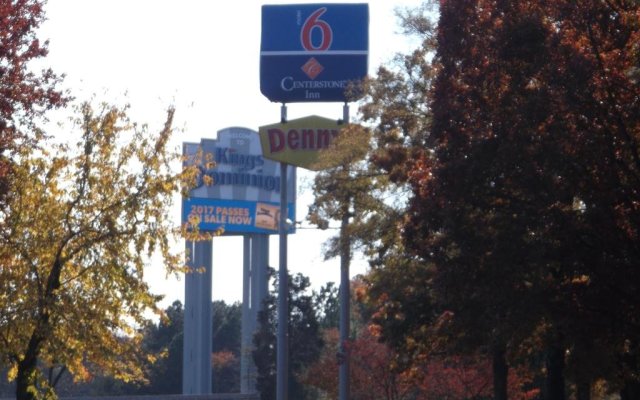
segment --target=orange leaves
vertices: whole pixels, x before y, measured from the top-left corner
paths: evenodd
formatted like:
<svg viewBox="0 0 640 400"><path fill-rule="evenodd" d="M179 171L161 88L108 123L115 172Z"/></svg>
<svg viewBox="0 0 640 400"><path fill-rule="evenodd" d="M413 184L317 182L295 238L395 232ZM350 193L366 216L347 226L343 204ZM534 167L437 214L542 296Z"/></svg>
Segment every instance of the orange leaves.
<svg viewBox="0 0 640 400"><path fill-rule="evenodd" d="M212 365L216 371L219 370L230 367L237 363L238 361L237 357L231 351L226 350L213 353L211 357L212 361Z"/></svg>
<svg viewBox="0 0 640 400"><path fill-rule="evenodd" d="M490 359L481 355L471 356L450 355L427 356L415 361L409 368L404 371L397 369L396 354L390 347L379 341L377 337L366 332L362 332L355 340L349 342L347 347L350 359L350 375L351 397L359 399L373 398L388 399L401 399L407 396L419 400L438 400L442 399L461 400L484 396L489 397L492 393L492 372ZM332 398L337 396L338 363L335 357L338 346L338 332L334 329L325 331L325 348L319 360L306 371L303 378L305 383L322 390ZM526 370L518 368L511 371L508 377L509 398L520 400L527 400L535 398L539 391L533 390L528 392L524 389L533 379Z"/></svg>

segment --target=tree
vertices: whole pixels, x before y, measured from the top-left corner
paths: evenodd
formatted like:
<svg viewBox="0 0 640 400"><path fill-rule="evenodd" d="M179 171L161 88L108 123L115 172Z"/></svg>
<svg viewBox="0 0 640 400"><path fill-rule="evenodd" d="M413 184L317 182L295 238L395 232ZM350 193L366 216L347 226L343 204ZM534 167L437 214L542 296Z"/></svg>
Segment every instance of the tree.
<svg viewBox="0 0 640 400"><path fill-rule="evenodd" d="M305 293L310 285L309 279L301 274L289 278L289 320L288 332L289 344L289 365L290 369L288 387L289 398L302 399L309 398L308 390L300 380L299 375L318 358L323 342L320 334L319 325L313 305L313 297ZM259 327L254 337L254 349L252 354L258 374L257 381L257 387L263 400L276 399L276 329L277 315L276 304L277 282L275 288L265 300L262 310L258 314ZM270 269L272 279L275 275L275 271Z"/></svg>
<svg viewBox="0 0 640 400"><path fill-rule="evenodd" d="M369 257L371 269L365 278L366 290L365 300L375 311L372 316L373 329L377 329L380 339L389 344L394 351L398 368L407 370L420 363L440 343L434 331L440 316L446 311L439 303L432 284L436 269L434 264L415 256L403 233L405 221L409 215L407 200L413 196L409 182L412 172L419 167L430 165L433 145L430 140L430 131L432 120L430 92L437 70L432 61L436 45L435 36L436 30L433 21L434 2L424 2L423 6L415 10L398 11L404 34L418 37L419 47L407 54L398 54L391 65L379 67L376 76L367 83L366 96L360 108L363 120L373 125L374 148L369 158L371 168L388 177L390 190L396 197L396 203L381 212L374 214L368 229L372 239L368 241L366 253Z"/></svg>
<svg viewBox="0 0 640 400"><path fill-rule="evenodd" d="M96 395L155 395L178 394L182 393L183 339L183 329L184 309L180 301L176 301L164 310L162 316L158 322L149 321L143 330L141 345L147 354L156 355L157 359L152 362L147 362L145 368L148 373L148 381L136 386L132 385L122 388L111 378L105 377L103 382L97 382L109 388L119 389L119 392L93 388L92 393ZM212 393L231 393L239 391L239 367L240 343L238 338L240 334L241 306L238 302L228 305L223 301L214 301L212 305L212 321L213 327L212 344L212 354L213 372ZM81 394L73 389L64 394L70 396L77 396ZM93 386L91 382L84 386Z"/></svg>
<svg viewBox="0 0 640 400"><path fill-rule="evenodd" d="M430 36L424 17L410 18L410 27L424 36L423 47L404 59L405 72L395 75L383 70L372 87L371 103L363 108L379 124L374 133L391 145L375 161L399 181L406 179L412 190L403 230L404 245L419 261L404 279L410 286L393 283L385 292L385 279L399 276L381 268L374 284L383 336L407 345L407 354L423 355L440 336L452 339L445 344L468 350L490 350L494 356L496 398L506 398L507 355L513 363L517 354L535 349L534 343L545 349L547 377L546 396L551 399L565 399L564 373L570 371L584 399L593 380L604 377L613 383L637 368L636 324L631 305L637 294L638 220L638 144L639 88L637 84L638 3L633 1L565 1L547 2L466 0L457 2L441 1L437 36ZM416 312L404 301L422 297L426 304ZM432 37L437 49L433 59L427 56ZM633 380L625 379L624 389L635 392ZM419 116L420 105L427 108L427 115ZM424 146L415 146L414 137L424 141ZM588 349L605 349L590 354Z"/></svg>
<svg viewBox="0 0 640 400"><path fill-rule="evenodd" d="M348 347L352 363L350 374L351 387L350 398L355 400L362 399L398 400L405 399L423 400L456 399L460 400L490 397L492 388L492 378L491 359L482 354L468 356L452 354L434 354L413 363L411 368L405 370L398 364L399 356L389 344L380 341L376 325L370 325L368 329L358 330ZM303 383L316 388L328 398L338 398L338 366L341 360L337 356L340 342L338 332L334 327L323 331L324 345L320 357L302 375ZM535 399L540 390L530 389L533 375L526 367L509 371L508 388L509 397L513 399L526 400ZM353 319L360 320L363 327L368 322L366 313L355 312ZM362 288L355 291L360 293Z"/></svg>
<svg viewBox="0 0 640 400"><path fill-rule="evenodd" d="M340 293L339 298L341 345L339 352L343 355L344 359L340 367L340 398L347 398L349 394L349 369L350 363L347 349L351 331L350 322L350 267L353 249L371 239L368 226L375 218L375 213L385 208L382 196L386 181L385 176L373 175L363 160L370 150L371 142L369 131L358 125L349 125L342 129L340 136L334 140L330 149L321 153L319 165L325 168L315 176L313 187L314 203L309 207L308 220L322 229L326 229L331 221L340 221L340 234L332 238L325 244L325 259L340 257Z"/></svg>
<svg viewBox="0 0 640 400"><path fill-rule="evenodd" d="M212 368L213 372L212 391L214 393L232 393L240 391L240 363L239 356L228 350L223 350L213 353L212 354Z"/></svg>
<svg viewBox="0 0 640 400"><path fill-rule="evenodd" d="M414 356L428 352L430 347L430 331L424 328L432 324L443 310L437 306L431 285L435 266L418 257L414 257L403 236L404 222L408 216L407 201L412 195L409 179L418 162L425 163L432 150L429 131L431 125L430 90L437 70L431 61L435 48L435 29L432 15L434 10L433 2L426 2L419 9L398 11L402 28L405 34L419 38L419 47L407 54L398 54L391 65L379 67L376 76L368 82L365 99L359 110L364 121L373 125L374 148L369 158L371 168L388 177L389 191L396 199L395 203L387 202L391 206L374 215L367 229L372 239L368 241L366 253L369 257L371 269L365 278L367 285L366 300L375 311L373 321L379 324L381 338L391 345L401 360L407 360L402 366L407 368Z"/></svg>
<svg viewBox="0 0 640 400"><path fill-rule="evenodd" d="M439 48L440 75L434 87L434 125L430 132L437 147L438 165L433 169L423 169L415 174L431 173L433 185L414 182L417 195L412 209L416 230L409 229L406 236L443 239L426 247L416 242L413 248L455 248L460 255L440 251L442 284L452 294L466 276L473 287L465 294L486 310L498 310L499 319L489 325L506 327L507 343L519 343L525 335L511 327L540 328L547 355L547 397L564 398L565 353L571 347L573 354L608 343L610 354L620 354L622 341L634 336L604 328L604 320L610 327L628 318L613 289L626 293L639 282L631 261L638 253L637 228L637 188L637 139L630 134L637 126L637 86L628 81L626 72L633 63L625 49L633 45L634 13L639 5L629 2L560 2L532 4L528 2L470 2L441 8ZM460 297L456 315L459 321L470 302ZM580 364L583 379L594 380L586 372L596 366L588 362ZM447 205L435 210L428 198ZM492 288L490 293L478 291L480 287ZM440 215L441 221L425 215ZM603 360L599 356L586 361Z"/></svg>
<svg viewBox="0 0 640 400"><path fill-rule="evenodd" d="M241 304L237 302L232 304L227 304L224 301L218 300L213 302L212 308L213 328L212 339L213 337L212 349L213 353L224 350L232 352L238 356L240 352L240 339L239 334L241 330L241 316L242 318Z"/></svg>
<svg viewBox="0 0 640 400"><path fill-rule="evenodd" d="M321 153L318 163L323 169L315 175L313 186L314 202L309 208L307 219L321 229L326 229L331 221L340 221L340 234L327 242L325 248L325 259L340 257L348 267L351 261L351 255L352 247L356 247L366 235L362 232L367 219L376 209L381 207L381 191L382 183L374 178L378 178L384 181L384 177L374 175L367 169L367 165L364 159L370 149L370 132L359 125L347 125L333 142L331 148Z"/></svg>
<svg viewBox="0 0 640 400"><path fill-rule="evenodd" d="M182 393L183 340L184 310L180 301L176 301L165 310L162 317L157 324L149 322L143 333L142 345L147 353L159 355L158 360L147 367L149 371L148 384L143 386L138 390L139 394L151 395L156 394L177 394ZM114 395L114 393L103 393L103 395Z"/></svg>
<svg viewBox="0 0 640 400"><path fill-rule="evenodd" d="M550 242L544 234L544 218L534 207L545 208L552 200L547 196L552 185L539 174L540 165L551 165L561 158L552 148L543 156L537 141L530 141L530 129L540 117L544 98L510 90L521 85L522 75L543 64L544 54L536 24L531 20L536 12L524 13L515 3L467 1L456 4L441 3L435 59L438 71L433 82L430 109L433 115L428 138L431 153L423 153L412 169L409 182L414 190L408 213L411 217L404 227L408 247L421 257L432 270L432 292L425 295L436 299L440 313L447 318L441 319L440 330L456 337L454 344L460 351L471 352L484 348L493 354L495 398L506 399L508 369L504 359L509 346L517 346L530 334L541 316L544 296L521 283L530 281L537 270L524 265L539 264L543 270L547 264L536 259ZM517 111L527 106L527 113Z"/></svg>
<svg viewBox="0 0 640 400"><path fill-rule="evenodd" d="M150 134L148 127L129 122L125 108L103 105L96 111L87 103L78 109L79 116L74 122L81 136L75 146L51 143L34 155L25 150L18 155L15 167L16 178L0 211L2 222L0 248L1 270L0 323L1 361L11 365L11 376L17 380L17 399L37 399L44 393L54 393L43 378L41 369L62 364L78 380L89 378L88 364L98 366L103 372L125 381L143 379L141 333L137 327L145 323L149 311L157 312L157 296L152 295L143 279L143 268L150 257L159 252L168 271L180 271L182 258L171 252L171 238L175 232L169 213L173 194L179 190L181 178L187 178L187 171L174 174L172 164L179 156L167 150L172 132L173 109L169 109L164 125L156 135Z"/></svg>
<svg viewBox="0 0 640 400"><path fill-rule="evenodd" d="M393 358L389 347L364 331L359 337L353 339L349 345L349 352L352 361L350 371L350 399L357 400L371 399L390 400L397 400L415 398L415 381L393 370ZM339 335L336 328L324 330L325 346L318 361L311 365L304 375L303 379L306 384L315 387L328 395L328 398L338 398L338 367L341 360L337 359L336 355L340 347Z"/></svg>
<svg viewBox="0 0 640 400"><path fill-rule="evenodd" d="M39 0L1 0L0 5L0 201L8 189L8 175L12 168L12 155L27 136L27 127L34 127L35 118L42 116L45 111L63 105L66 100L60 91L56 89L59 79L50 69L37 73L29 69L31 62L47 55L47 43L41 43L37 38L35 32L44 19L43 2Z"/></svg>
<svg viewBox="0 0 640 400"><path fill-rule="evenodd" d="M227 304L223 301L214 301L212 309L213 321L212 347L213 369L212 391L215 393L231 393L240 391L240 367L241 345L240 341L241 335L241 328L242 310L241 303Z"/></svg>
<svg viewBox="0 0 640 400"><path fill-rule="evenodd" d="M416 382L394 368L395 358L392 349L387 345L381 342L365 328L351 331L351 340L344 346L336 326L323 329L324 345L319 358L302 373L301 378L304 384L315 388L329 398L339 398L339 374L339 366L344 362L343 351L347 351L352 364L349 373L350 388L349 398L354 400L365 399L392 399L396 400L414 398ZM349 307L352 311L351 320L358 323L352 324L364 328L367 323L367 313L357 307ZM357 279L350 283L356 294L360 291L361 284ZM358 300L354 299L353 304Z"/></svg>
<svg viewBox="0 0 640 400"><path fill-rule="evenodd" d="M326 285L322 286L318 292L313 291L313 304L321 329L337 328L339 323L339 308L338 289L333 282L327 282Z"/></svg>

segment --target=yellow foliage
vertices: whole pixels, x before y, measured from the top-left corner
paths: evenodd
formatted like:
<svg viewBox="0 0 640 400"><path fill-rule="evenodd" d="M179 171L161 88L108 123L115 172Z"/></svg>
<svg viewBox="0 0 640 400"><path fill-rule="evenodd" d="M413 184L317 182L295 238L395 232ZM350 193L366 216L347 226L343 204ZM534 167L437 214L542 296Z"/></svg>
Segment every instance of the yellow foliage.
<svg viewBox="0 0 640 400"><path fill-rule="evenodd" d="M153 135L145 125L132 124L126 115L127 109L104 105L95 110L87 103L78 108L76 127L81 137L75 145L47 144L46 150L20 153L15 158L15 176L5 203L0 205L0 312L0 358L11 362L10 379L20 375L37 378L37 363L29 371L19 370L18 364L31 350L43 365L65 365L77 380L90 379L88 364L125 381L144 381L143 361L148 358L140 346L141 333L137 328L147 321L149 313L159 313L156 303L159 299L150 293L141 273L153 253L160 253L168 272L184 270L182 256L171 251L170 246L182 229L173 225L170 213L173 196L180 190L187 190L195 175L192 170L174 171L172 166L181 157L166 148L172 133L173 110L169 109L163 128Z"/></svg>
<svg viewBox="0 0 640 400"><path fill-rule="evenodd" d="M7 379L10 381L12 381L16 379L18 370L18 366L17 363L12 363L11 367L7 373Z"/></svg>

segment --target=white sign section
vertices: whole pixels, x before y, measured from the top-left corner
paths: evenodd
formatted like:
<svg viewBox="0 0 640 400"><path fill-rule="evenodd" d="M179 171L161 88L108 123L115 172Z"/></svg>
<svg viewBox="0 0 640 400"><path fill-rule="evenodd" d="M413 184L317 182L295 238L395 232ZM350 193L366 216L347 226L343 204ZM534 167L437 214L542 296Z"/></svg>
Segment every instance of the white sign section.
<svg viewBox="0 0 640 400"><path fill-rule="evenodd" d="M258 132L246 128L232 127L218 131L217 139L202 139L200 143L183 143L183 151L186 166L196 164L200 170L197 185L183 201L182 219L184 223L194 216L200 221L199 230L211 231L224 228L225 234L266 233L275 234L278 230L281 179L279 163L264 158ZM296 171L294 167L288 168L287 185L287 213L290 220L295 221Z"/></svg>

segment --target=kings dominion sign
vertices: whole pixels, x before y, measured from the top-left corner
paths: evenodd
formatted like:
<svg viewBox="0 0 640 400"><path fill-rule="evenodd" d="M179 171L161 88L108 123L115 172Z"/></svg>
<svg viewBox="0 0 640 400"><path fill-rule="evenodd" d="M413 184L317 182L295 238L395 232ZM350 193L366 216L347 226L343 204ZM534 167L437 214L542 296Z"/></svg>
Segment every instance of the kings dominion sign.
<svg viewBox="0 0 640 400"><path fill-rule="evenodd" d="M200 171L196 186L183 201L182 218L184 222L197 217L200 230L216 230L221 227L227 235L251 233L266 233L273 234L278 232L280 192L280 170L277 162L263 158L260 140L257 132L245 128L233 127L218 131L217 139L202 139L200 143L183 143L183 153L186 164L197 164ZM295 168L290 168L287 177L287 200L288 218L295 221L295 181L296 173ZM210 160L215 163L206 162Z"/></svg>

